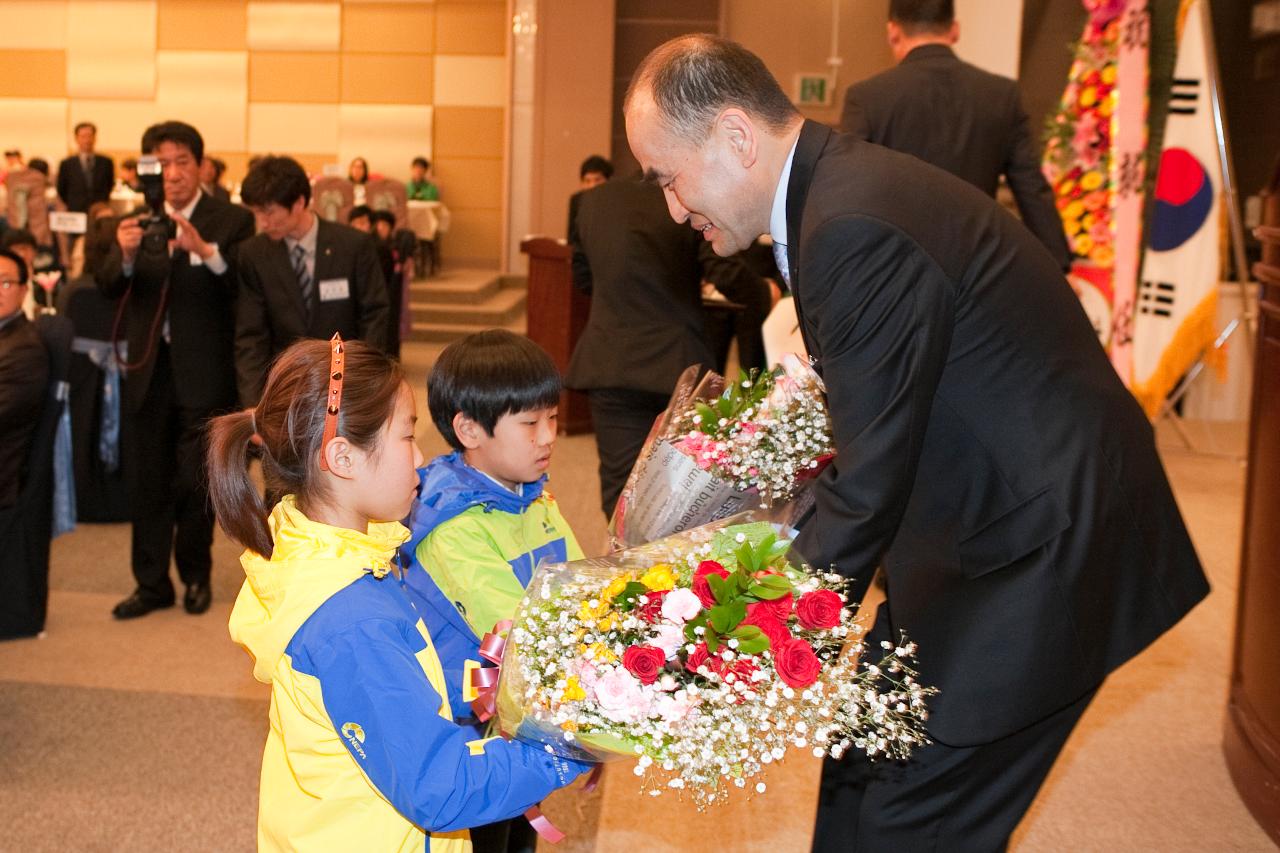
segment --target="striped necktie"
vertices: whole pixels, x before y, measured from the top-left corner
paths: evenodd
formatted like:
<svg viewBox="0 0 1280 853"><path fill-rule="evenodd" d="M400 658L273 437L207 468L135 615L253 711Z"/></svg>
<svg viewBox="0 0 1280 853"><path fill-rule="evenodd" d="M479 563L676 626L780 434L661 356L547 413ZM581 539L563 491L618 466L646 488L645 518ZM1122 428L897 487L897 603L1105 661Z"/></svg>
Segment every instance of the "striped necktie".
<svg viewBox="0 0 1280 853"><path fill-rule="evenodd" d="M789 264L786 244L780 243L775 241L773 244L773 252L776 264L781 275L788 288L791 286L791 281Z"/></svg>
<svg viewBox="0 0 1280 853"><path fill-rule="evenodd" d="M311 275L307 268L306 258L307 254L305 248L301 244L293 246L292 255L292 263L294 271L297 277L308 320L313 312L314 283Z"/></svg>

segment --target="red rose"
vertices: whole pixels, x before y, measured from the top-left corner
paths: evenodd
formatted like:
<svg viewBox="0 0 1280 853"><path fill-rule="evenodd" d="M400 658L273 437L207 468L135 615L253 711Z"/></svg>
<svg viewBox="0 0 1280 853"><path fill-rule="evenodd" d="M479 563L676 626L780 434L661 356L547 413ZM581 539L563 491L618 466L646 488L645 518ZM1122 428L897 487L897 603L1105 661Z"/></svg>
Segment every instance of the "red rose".
<svg viewBox="0 0 1280 853"><path fill-rule="evenodd" d="M777 619L770 607L771 602L757 602L747 605L747 614L741 625L753 625L759 628L770 641L770 647L776 649L793 637L784 623Z"/></svg>
<svg viewBox="0 0 1280 853"><path fill-rule="evenodd" d="M707 663L710 654L705 643L698 643L693 652L689 653L685 662L685 667L689 672L696 673L699 667Z"/></svg>
<svg viewBox="0 0 1280 853"><path fill-rule="evenodd" d="M754 657L747 655L740 655L731 662L726 662L717 655L715 661L719 664L715 669L728 684L734 681L743 681L750 686L752 674L757 671L759 667Z"/></svg>
<svg viewBox="0 0 1280 853"><path fill-rule="evenodd" d="M843 603L839 595L832 590L821 589L803 594L796 607L797 615L801 625L809 629L823 629L832 628L840 624L840 616Z"/></svg>
<svg viewBox="0 0 1280 853"><path fill-rule="evenodd" d="M778 674L787 685L796 688L807 687L815 682L821 670L821 663L807 642L799 639L792 639L773 652L774 664Z"/></svg>
<svg viewBox="0 0 1280 853"><path fill-rule="evenodd" d="M656 622L662 617L661 610L663 600L670 590L644 592L647 601L636 610L636 615L645 622L652 623Z"/></svg>
<svg viewBox="0 0 1280 853"><path fill-rule="evenodd" d="M665 664L665 654L661 649L647 645L638 645L627 648L623 655L622 662L624 667L646 685L651 684L656 681Z"/></svg>
<svg viewBox="0 0 1280 853"><path fill-rule="evenodd" d="M715 561L702 561L695 571L691 589L698 597L703 605L708 608L715 606L717 602L707 580L707 575L714 574L722 578L727 578L729 574L721 564Z"/></svg>

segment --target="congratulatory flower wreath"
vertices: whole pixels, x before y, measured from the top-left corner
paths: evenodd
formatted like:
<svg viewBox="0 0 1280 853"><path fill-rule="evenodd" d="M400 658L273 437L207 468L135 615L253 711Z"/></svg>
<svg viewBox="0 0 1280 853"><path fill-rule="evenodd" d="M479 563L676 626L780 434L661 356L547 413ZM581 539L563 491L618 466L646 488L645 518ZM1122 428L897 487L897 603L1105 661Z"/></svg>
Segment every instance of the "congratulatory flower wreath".
<svg viewBox="0 0 1280 853"><path fill-rule="evenodd" d="M865 649L839 574L820 574L787 558L791 543L762 514L750 512L603 558L542 565L534 575L506 643L497 702L501 728L505 734L541 744L560 755L598 760L621 757L639 758L635 770L653 796L665 788L690 791L700 807L726 796L731 786L741 787L793 747L836 757L853 748L873 758L905 758L925 737L926 697L935 691L916 682L913 645L905 640L874 650Z"/></svg>

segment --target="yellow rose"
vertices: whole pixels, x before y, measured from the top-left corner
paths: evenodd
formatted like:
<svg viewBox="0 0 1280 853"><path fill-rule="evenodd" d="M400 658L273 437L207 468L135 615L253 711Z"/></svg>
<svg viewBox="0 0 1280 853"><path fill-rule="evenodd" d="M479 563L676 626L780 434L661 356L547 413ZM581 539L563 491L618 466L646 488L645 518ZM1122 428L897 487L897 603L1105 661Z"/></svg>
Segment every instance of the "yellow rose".
<svg viewBox="0 0 1280 853"><path fill-rule="evenodd" d="M640 583L644 584L647 589L658 591L672 589L675 585L676 577L670 566L666 564L657 564L649 569L640 579Z"/></svg>
<svg viewBox="0 0 1280 853"><path fill-rule="evenodd" d="M1104 118L1110 117L1115 108L1116 102L1116 93L1114 89L1098 106L1097 113Z"/></svg>
<svg viewBox="0 0 1280 853"><path fill-rule="evenodd" d="M1095 215L1092 213L1086 213L1080 221L1083 230L1091 230L1095 222Z"/></svg>
<svg viewBox="0 0 1280 853"><path fill-rule="evenodd" d="M1088 256L1094 245L1093 239L1086 233L1082 233L1075 237L1074 248L1075 253L1082 256Z"/></svg>
<svg viewBox="0 0 1280 853"><path fill-rule="evenodd" d="M1081 91L1079 98L1079 104L1084 107L1090 107L1097 101L1097 91L1095 87L1090 86Z"/></svg>
<svg viewBox="0 0 1280 853"><path fill-rule="evenodd" d="M1101 78L1103 82L1109 85L1113 84L1115 82L1117 75L1117 69L1115 65L1107 64L1101 72Z"/></svg>
<svg viewBox="0 0 1280 853"><path fill-rule="evenodd" d="M1071 219L1069 220L1064 220L1063 224L1067 234L1072 235L1080 231L1083 227L1079 219Z"/></svg>
<svg viewBox="0 0 1280 853"><path fill-rule="evenodd" d="M1102 174L1098 171L1089 171L1081 178L1081 187L1087 192L1091 192L1101 187L1104 181Z"/></svg>
<svg viewBox="0 0 1280 853"><path fill-rule="evenodd" d="M1090 260L1102 266L1107 266L1111 264L1114 259L1114 251L1108 244L1095 245L1089 254Z"/></svg>
<svg viewBox="0 0 1280 853"><path fill-rule="evenodd" d="M600 642L595 642L589 645L579 645L579 653L592 659L604 662L613 662L617 660L617 656L604 644Z"/></svg>
<svg viewBox="0 0 1280 853"><path fill-rule="evenodd" d="M1077 220L1084 214L1084 204L1078 200L1070 202L1062 213L1063 220Z"/></svg>
<svg viewBox="0 0 1280 853"><path fill-rule="evenodd" d="M601 593L601 601L610 601L623 591L628 583L635 579L633 573L629 572L615 578Z"/></svg>
<svg viewBox="0 0 1280 853"><path fill-rule="evenodd" d="M572 701L586 699L586 694L583 688L581 687L577 676L570 676L566 681L566 686L561 696L562 701ZM574 726L573 721L566 721L565 726Z"/></svg>

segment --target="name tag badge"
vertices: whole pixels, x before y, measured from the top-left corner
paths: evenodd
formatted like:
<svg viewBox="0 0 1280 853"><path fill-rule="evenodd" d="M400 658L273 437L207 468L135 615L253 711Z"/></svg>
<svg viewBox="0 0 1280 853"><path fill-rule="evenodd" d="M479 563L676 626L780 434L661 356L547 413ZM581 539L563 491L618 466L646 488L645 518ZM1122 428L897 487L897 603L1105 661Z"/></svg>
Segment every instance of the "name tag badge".
<svg viewBox="0 0 1280 853"><path fill-rule="evenodd" d="M349 299L350 297L348 280L344 278L324 280L319 282L319 292L320 300L324 302Z"/></svg>

